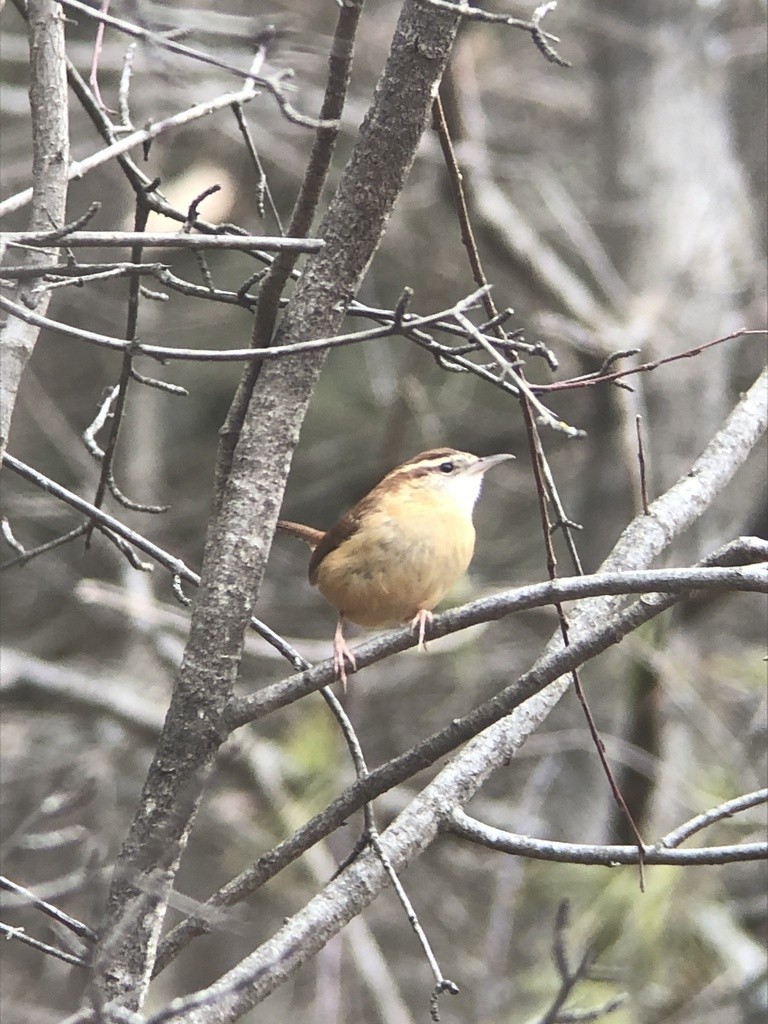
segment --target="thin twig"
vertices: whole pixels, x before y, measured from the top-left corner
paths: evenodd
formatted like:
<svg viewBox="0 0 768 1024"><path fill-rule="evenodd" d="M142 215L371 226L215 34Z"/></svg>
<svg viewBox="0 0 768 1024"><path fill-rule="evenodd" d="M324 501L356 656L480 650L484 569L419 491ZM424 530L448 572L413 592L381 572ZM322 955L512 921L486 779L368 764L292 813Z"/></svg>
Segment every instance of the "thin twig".
<svg viewBox="0 0 768 1024"><path fill-rule="evenodd" d="M88 966L88 961L82 957L59 949L30 936L20 927L12 927L0 921L0 933L8 940L15 939L39 951L72 965L83 966Z"/></svg>
<svg viewBox="0 0 768 1024"><path fill-rule="evenodd" d="M102 429L108 418L112 413L112 407L117 397L119 388L116 386L109 389L98 409L97 415L83 433L82 438L86 448L94 458L101 460L104 456L104 451L95 439L95 435Z"/></svg>
<svg viewBox="0 0 768 1024"><path fill-rule="evenodd" d="M270 210L281 236L286 234L262 165L243 111L242 104L233 102L232 107L235 118L257 175L255 202L258 214L263 220L264 214L264 199L268 201Z"/></svg>
<svg viewBox="0 0 768 1024"><path fill-rule="evenodd" d="M105 112L112 113L106 106L101 96L98 81L98 69L99 61L103 46L103 42L105 30L105 24L102 20L98 25L94 47L89 80L92 89L95 97L100 106ZM110 0L102 0L100 13L107 14L110 6Z"/></svg>
<svg viewBox="0 0 768 1024"><path fill-rule="evenodd" d="M576 570L581 572L581 563L571 531L569 518L565 516L545 455L533 414L534 408L547 425L563 430L574 437L584 433L559 421L534 395L522 369L518 372L510 369L518 388L518 394L528 441L538 501L548 574L553 581L557 574L557 564L552 538L553 527L550 521L546 498L547 493L554 496L559 517L557 525L564 531ZM472 227L463 179L439 94L433 104L433 117L448 171L456 204L462 238L475 281L479 285L488 285ZM574 666L571 679L613 796L626 817L636 838L640 862L640 885L643 889L642 855L643 841L613 774L579 677L578 668ZM556 602L555 606L563 643L569 645L568 621L561 603ZM498 315L491 296L486 291L483 301L489 317L494 318ZM536 12L539 21L553 4L544 4ZM504 338L503 329L499 326L495 331ZM497 361L506 362L500 354L496 354ZM464 327L472 323L465 317ZM534 39L542 49L541 40Z"/></svg>
<svg viewBox="0 0 768 1024"><path fill-rule="evenodd" d="M84 535L88 527L88 523L84 523L63 535L30 549L25 550L17 556L0 564L0 572L18 566L26 565L29 561L76 539Z"/></svg>
<svg viewBox="0 0 768 1024"><path fill-rule="evenodd" d="M495 828L468 816L461 808L454 808L444 826L445 831L465 840L506 854L551 862L587 866L617 867L623 865L640 865L641 857L636 845L582 844L540 839ZM666 845L662 839L652 846L644 846L641 863L648 865L662 865L683 867L725 864L768 859L768 842L741 843L686 849L674 849ZM691 827L687 822L681 829Z"/></svg>
<svg viewBox="0 0 768 1024"><path fill-rule="evenodd" d="M3 516L0 522L0 531L7 544L21 556L27 555L27 551L24 547L15 537L7 517Z"/></svg>
<svg viewBox="0 0 768 1024"><path fill-rule="evenodd" d="M718 821L731 817L735 814L761 804L768 802L768 788L766 788L732 799L696 816L665 835L656 843L656 848L673 849L699 831Z"/></svg>
<svg viewBox="0 0 768 1024"><path fill-rule="evenodd" d="M125 408L129 387L132 379L133 359L132 343L134 342L138 320L140 278L133 275L129 280L127 319L125 333L126 343L118 385L111 393L111 428L103 451L100 456L101 470L93 503L96 508L100 507L108 490L119 503L128 508L149 513L165 511L159 507L140 505L126 498L116 484L114 477L114 457ZM149 214L149 208L144 197L138 194L136 201L134 230L140 236L145 229ZM142 260L143 246L139 241L131 247L131 262L139 266ZM93 523L86 534L85 542L86 548L90 546Z"/></svg>
<svg viewBox="0 0 768 1024"><path fill-rule="evenodd" d="M638 457L642 508L645 515L650 515L649 507L646 472L646 466L641 425L642 425L642 416L638 414L635 418L638 450Z"/></svg>
<svg viewBox="0 0 768 1024"><path fill-rule="evenodd" d="M520 394L525 396L538 414L543 424L572 438L582 438L586 436L585 431L567 424L559 418L538 399L531 387L520 372L490 343L468 318L461 313L455 313L457 322L485 349L498 364L504 373L510 378Z"/></svg>
<svg viewBox="0 0 768 1024"><path fill-rule="evenodd" d="M393 316L388 324L368 330L292 344L260 348L217 350L172 348L145 344L137 340L132 342L78 328L39 316L0 295L0 307L20 319L80 340L117 351L123 351L130 347L136 355L144 355L162 362L169 360L215 361L241 361L255 359L274 359L353 344L397 334L399 330ZM438 325L442 331L442 321L447 317L457 318L467 309L472 307L483 293L481 289L461 300L449 309L435 314L406 318L400 323L399 332L430 351L455 360L457 364L503 386L503 382L487 371L455 355L451 347L439 345L421 330L426 326ZM515 385L506 385L512 393L517 393ZM472 325L472 338L478 330Z"/></svg>
<svg viewBox="0 0 768 1024"><path fill-rule="evenodd" d="M90 927L39 897L32 891L16 883L5 877L0 877L0 889L10 892L20 897L20 901L33 906L79 937L89 942L94 942L97 938L96 934Z"/></svg>
<svg viewBox="0 0 768 1024"><path fill-rule="evenodd" d="M611 383L628 376L651 371L682 359L694 358L710 348L742 337L762 336L768 333L767 329L753 329L741 328L726 335L676 354L648 362L623 370L606 373L601 370L579 377L550 384L537 384L532 386L537 393L557 392L582 388L604 383ZM638 350L631 350L615 354L617 358L637 351Z"/></svg>
<svg viewBox="0 0 768 1024"><path fill-rule="evenodd" d="M331 48L321 114L326 123L318 127L310 156L294 206L288 230L289 235L303 236L309 233L327 178L338 135L340 120L347 96L355 41L362 8L362 0L349 0L340 5ZM256 382L261 372L262 362L256 359L245 367L221 431L215 470L215 494L218 505L230 472L233 455ZM295 271L296 256L290 253L281 253L275 258L261 286L250 340L254 347L268 347L273 339L281 297L287 282Z"/></svg>
<svg viewBox="0 0 768 1024"><path fill-rule="evenodd" d="M118 104L121 122L120 129L133 132L134 128L130 117L129 96L130 86L133 69L133 61L138 43L134 42L127 47L123 62L118 92Z"/></svg>
<svg viewBox="0 0 768 1024"><path fill-rule="evenodd" d="M66 237L66 245L72 247L128 248L139 244L146 248L182 249L205 248L229 250L242 250L261 249L265 251L304 253L318 252L325 244L320 238L226 234L215 235L205 234L196 235L127 231L78 231L73 228L71 234L64 227L54 232L0 232L0 244L36 246L44 246Z"/></svg>

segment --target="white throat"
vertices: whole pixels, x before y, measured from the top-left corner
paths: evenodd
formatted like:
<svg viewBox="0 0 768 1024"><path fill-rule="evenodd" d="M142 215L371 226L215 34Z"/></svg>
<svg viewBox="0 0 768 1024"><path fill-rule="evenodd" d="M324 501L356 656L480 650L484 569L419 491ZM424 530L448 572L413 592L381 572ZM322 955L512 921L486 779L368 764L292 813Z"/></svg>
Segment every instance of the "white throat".
<svg viewBox="0 0 768 1024"><path fill-rule="evenodd" d="M482 488L483 476L480 472L467 475L463 473L453 477L447 477L441 480L441 484L446 493L450 495L468 516L471 517Z"/></svg>

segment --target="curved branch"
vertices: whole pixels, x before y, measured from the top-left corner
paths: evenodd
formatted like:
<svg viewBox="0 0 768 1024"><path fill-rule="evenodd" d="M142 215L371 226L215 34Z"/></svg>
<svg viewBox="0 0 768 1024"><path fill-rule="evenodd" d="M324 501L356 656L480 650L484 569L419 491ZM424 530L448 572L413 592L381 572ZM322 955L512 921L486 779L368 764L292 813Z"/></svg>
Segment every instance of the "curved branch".
<svg viewBox="0 0 768 1024"><path fill-rule="evenodd" d="M657 848L673 849L699 831L718 821L731 817L735 814L763 803L768 802L768 789L761 789L730 800L696 816L684 823L661 838L656 845Z"/></svg>
<svg viewBox="0 0 768 1024"><path fill-rule="evenodd" d="M634 865L640 863L640 852L636 846L580 844L538 839L502 830L478 821L459 808L455 808L444 822L442 831L500 852L536 859L569 864L604 866ZM746 843L723 846L681 850L665 848L660 844L644 847L641 862L645 865L671 865L675 866L710 865L768 859L768 843Z"/></svg>

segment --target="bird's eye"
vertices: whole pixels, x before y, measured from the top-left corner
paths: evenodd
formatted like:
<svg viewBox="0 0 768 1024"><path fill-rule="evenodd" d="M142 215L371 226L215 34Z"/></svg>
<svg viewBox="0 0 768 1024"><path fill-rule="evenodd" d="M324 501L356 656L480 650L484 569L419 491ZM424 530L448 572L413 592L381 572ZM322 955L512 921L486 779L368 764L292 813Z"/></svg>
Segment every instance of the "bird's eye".
<svg viewBox="0 0 768 1024"><path fill-rule="evenodd" d="M442 473L447 474L453 472L454 468L454 463L450 461L447 461L440 464L439 468Z"/></svg>

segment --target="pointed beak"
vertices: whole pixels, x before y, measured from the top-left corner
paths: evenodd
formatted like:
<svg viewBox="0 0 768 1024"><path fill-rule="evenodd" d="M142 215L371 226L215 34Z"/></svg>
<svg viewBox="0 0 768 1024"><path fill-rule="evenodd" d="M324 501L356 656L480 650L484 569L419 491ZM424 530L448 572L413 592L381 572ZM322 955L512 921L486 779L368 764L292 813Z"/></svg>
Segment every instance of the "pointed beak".
<svg viewBox="0 0 768 1024"><path fill-rule="evenodd" d="M470 471L473 475L478 474L485 474L488 470L501 463L510 460L515 459L514 455L506 453L480 458L477 463L472 466Z"/></svg>

